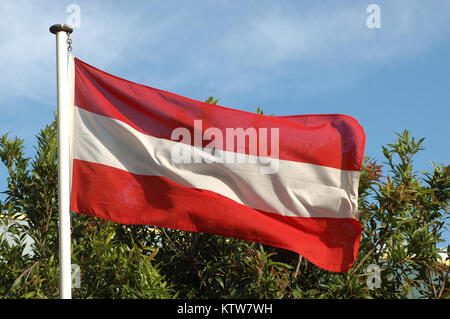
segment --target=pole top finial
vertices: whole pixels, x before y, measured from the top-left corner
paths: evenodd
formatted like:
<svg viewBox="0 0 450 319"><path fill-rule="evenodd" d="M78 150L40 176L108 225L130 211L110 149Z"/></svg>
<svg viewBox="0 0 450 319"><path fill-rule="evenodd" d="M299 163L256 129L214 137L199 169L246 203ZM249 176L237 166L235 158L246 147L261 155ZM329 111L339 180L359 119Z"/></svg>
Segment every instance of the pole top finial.
<svg viewBox="0 0 450 319"><path fill-rule="evenodd" d="M55 24L50 27L49 30L51 33L55 34L58 32L63 31L69 34L73 32L73 28L69 25L65 24Z"/></svg>

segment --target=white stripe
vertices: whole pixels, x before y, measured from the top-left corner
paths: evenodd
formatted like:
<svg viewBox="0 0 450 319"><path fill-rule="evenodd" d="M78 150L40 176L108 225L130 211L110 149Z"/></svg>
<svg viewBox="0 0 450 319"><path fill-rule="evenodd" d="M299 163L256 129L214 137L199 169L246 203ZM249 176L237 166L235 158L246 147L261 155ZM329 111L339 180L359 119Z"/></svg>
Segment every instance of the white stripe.
<svg viewBox="0 0 450 319"><path fill-rule="evenodd" d="M276 174L261 174L259 161L254 164L247 160L245 163L209 163L174 164L171 159L171 149L180 143L173 141L155 137L141 133L124 122L97 114L75 107L74 118L74 141L73 158L105 165L141 175L163 176L183 186L212 191L253 208L288 216L311 217L356 218L357 194L360 172L342 170L311 164L283 160L279 160L279 168ZM203 152L205 156L210 154Z"/></svg>

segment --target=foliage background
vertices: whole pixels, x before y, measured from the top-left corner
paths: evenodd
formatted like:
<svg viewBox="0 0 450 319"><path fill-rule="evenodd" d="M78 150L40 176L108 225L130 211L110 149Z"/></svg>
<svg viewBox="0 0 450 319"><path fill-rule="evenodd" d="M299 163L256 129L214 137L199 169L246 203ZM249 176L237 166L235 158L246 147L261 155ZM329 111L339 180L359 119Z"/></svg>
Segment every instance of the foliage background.
<svg viewBox="0 0 450 319"><path fill-rule="evenodd" d="M363 231L358 258L348 273L335 273L321 269L295 253L277 248L211 234L180 231L148 226L123 225L74 213L72 215L72 263L79 265L81 272L81 287L73 290L73 298L446 298L450 298L449 261L441 261L442 232L447 227L450 190L449 166L433 164L434 168L431 172L418 172L414 170L414 156L423 149L423 139L415 139L405 130L390 144L380 147L386 162L379 164L368 156L364 159L359 188L359 218ZM8 231L0 233L0 298L58 298L57 159L56 120L37 134L37 144L34 158L25 157L23 140L3 134L0 138L0 159L9 171L5 201L0 203L0 224ZM369 289L368 282L374 281L374 274L367 271L371 263L380 266L380 287ZM218 100L211 97L205 101L216 105ZM27 238L32 238L32 245L27 245ZM447 257L450 253L450 246L446 247ZM264 114L259 107L257 113Z"/></svg>

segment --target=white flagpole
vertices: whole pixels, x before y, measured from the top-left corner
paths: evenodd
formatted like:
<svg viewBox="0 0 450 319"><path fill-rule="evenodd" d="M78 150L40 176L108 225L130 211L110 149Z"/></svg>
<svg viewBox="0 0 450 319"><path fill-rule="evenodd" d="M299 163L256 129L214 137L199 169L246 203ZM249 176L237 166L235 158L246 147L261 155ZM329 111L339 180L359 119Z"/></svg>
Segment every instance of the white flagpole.
<svg viewBox="0 0 450 319"><path fill-rule="evenodd" d="M69 145L69 101L67 59L67 35L73 31L72 27L64 24L56 24L50 27L50 32L56 35L57 80L57 102L58 146L58 175L59 231L59 261L60 299L71 299L71 288L72 284L71 273L71 264L70 203L70 168Z"/></svg>

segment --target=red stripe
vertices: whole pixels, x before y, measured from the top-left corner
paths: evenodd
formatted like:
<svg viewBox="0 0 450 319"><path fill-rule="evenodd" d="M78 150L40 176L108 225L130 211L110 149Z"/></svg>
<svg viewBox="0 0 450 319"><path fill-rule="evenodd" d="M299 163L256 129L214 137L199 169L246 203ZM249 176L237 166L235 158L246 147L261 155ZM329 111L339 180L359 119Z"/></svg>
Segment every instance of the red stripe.
<svg viewBox="0 0 450 319"><path fill-rule="evenodd" d="M119 120L146 134L170 140L172 132L175 128L184 127L190 130L192 137L194 136L193 127L194 120L203 120L203 131L210 127L215 127L221 130L226 139L226 128L267 128L269 134L271 128L279 128L279 159L315 164L346 170L359 171L362 163L365 141L365 135L363 129L354 118L344 115L269 116L256 114L209 104L128 81L114 76L97 69L75 58L75 105L95 113ZM250 153L248 147L244 150L237 150L236 147L227 151Z"/></svg>
<svg viewBox="0 0 450 319"><path fill-rule="evenodd" d="M71 201L71 209L76 212L106 219L125 224L137 224L161 226L176 229L217 234L258 242L294 251L300 254L318 266L331 271L347 271L353 263L357 254L361 232L361 227L356 219L288 217L256 210L210 191L183 187L163 177L138 175L104 165L74 159Z"/></svg>

